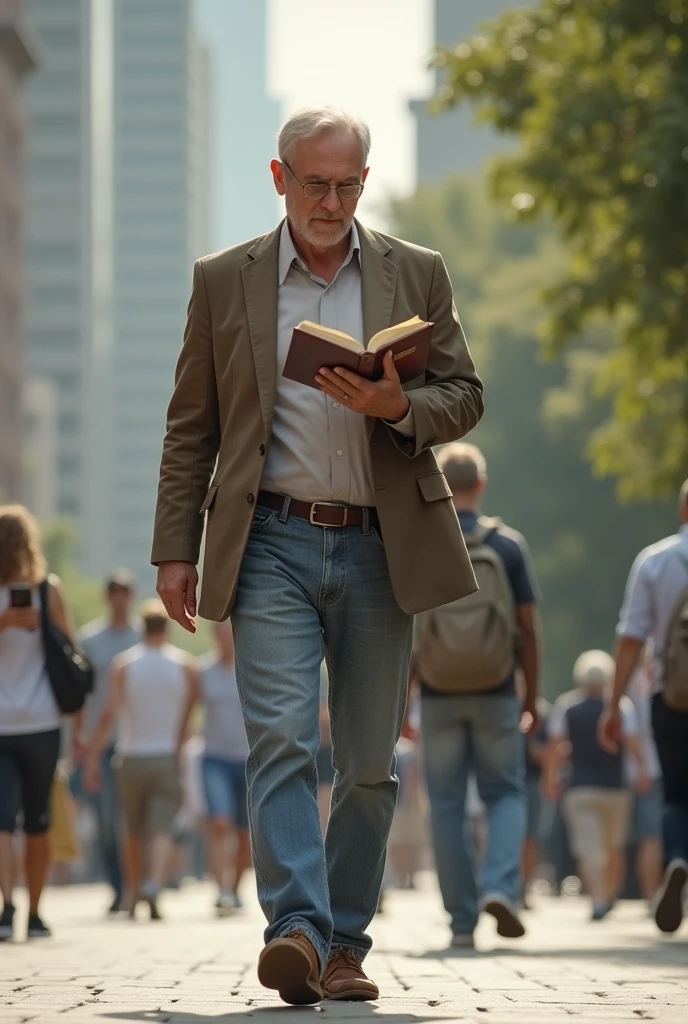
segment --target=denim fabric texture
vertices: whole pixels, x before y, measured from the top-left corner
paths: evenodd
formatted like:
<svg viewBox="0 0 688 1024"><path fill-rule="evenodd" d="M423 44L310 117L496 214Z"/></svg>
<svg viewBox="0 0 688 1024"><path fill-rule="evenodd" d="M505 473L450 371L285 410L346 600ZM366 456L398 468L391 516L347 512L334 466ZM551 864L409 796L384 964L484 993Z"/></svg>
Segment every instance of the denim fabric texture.
<svg viewBox="0 0 688 1024"><path fill-rule="evenodd" d="M376 910L384 868L386 843L393 816L398 786L394 751L403 718L412 632L412 617L401 611L393 595L382 540L371 527L321 528L288 514L288 498L281 513L257 507L241 567L236 601L232 614L235 638L237 678L251 749L247 767L249 822L260 903L267 919L266 942L300 929L312 940L323 967L332 948L344 947L363 957L372 945L366 930ZM322 838L316 798L320 671L323 655L328 667L333 761L336 770L327 838Z"/></svg>
<svg viewBox="0 0 688 1024"><path fill-rule="evenodd" d="M499 893L516 902L520 895L520 856L526 827L525 758L523 739L519 729L520 711L516 696L486 693L480 696L459 695L438 700L424 697L422 701L422 728L424 761L431 815L431 827L439 884L445 908L450 915L453 934L471 934L477 923L481 895ZM488 840L480 871L477 870L475 852L465 830L465 804L468 779L473 772L476 777L479 794L486 808L488 820Z"/></svg>
<svg viewBox="0 0 688 1024"><path fill-rule="evenodd" d="M202 763L202 773L204 793L208 817L229 819L238 828L244 829L248 827L247 806L246 770L244 761L232 761L209 755L204 755Z"/></svg>

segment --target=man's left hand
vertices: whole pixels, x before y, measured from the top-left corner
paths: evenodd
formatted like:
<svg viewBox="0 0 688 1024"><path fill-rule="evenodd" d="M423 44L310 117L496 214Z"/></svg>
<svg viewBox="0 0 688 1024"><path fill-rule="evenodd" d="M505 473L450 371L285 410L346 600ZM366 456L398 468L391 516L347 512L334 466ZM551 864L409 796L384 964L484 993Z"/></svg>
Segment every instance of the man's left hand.
<svg viewBox="0 0 688 1024"><path fill-rule="evenodd" d="M541 717L538 710L536 701L527 699L522 708L520 726L521 732L529 736L533 735L539 729L541 722Z"/></svg>
<svg viewBox="0 0 688 1024"><path fill-rule="evenodd" d="M403 390L394 362L392 352L387 352L383 360L384 376L378 382L373 382L346 369L338 367L332 370L322 368L316 378L321 390L353 411L363 415L380 418L395 422L404 418L410 409L410 402Z"/></svg>

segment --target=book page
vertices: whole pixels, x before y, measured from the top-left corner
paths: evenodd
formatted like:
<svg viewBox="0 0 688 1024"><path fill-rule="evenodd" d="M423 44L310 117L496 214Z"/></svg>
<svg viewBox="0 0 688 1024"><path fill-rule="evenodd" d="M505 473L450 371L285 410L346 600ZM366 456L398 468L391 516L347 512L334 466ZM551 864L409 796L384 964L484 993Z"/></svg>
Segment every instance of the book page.
<svg viewBox="0 0 688 1024"><path fill-rule="evenodd" d="M412 334L426 326L426 321L421 320L417 315L412 318L399 324L392 326L381 331L374 335L371 339L368 346L368 351L376 351L383 346L393 342L398 339Z"/></svg>
<svg viewBox="0 0 688 1024"><path fill-rule="evenodd" d="M302 321L296 328L314 336L357 352L363 351L363 346L351 336L343 332L308 321Z"/></svg>

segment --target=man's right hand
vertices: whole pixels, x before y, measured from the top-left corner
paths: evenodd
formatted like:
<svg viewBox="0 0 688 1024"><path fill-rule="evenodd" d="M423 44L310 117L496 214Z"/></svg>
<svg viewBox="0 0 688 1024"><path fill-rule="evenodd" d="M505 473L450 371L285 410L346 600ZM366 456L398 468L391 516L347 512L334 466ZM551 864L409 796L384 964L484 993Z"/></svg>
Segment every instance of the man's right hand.
<svg viewBox="0 0 688 1024"><path fill-rule="evenodd" d="M8 607L0 617L0 633L8 628L14 628L32 631L36 630L39 626L40 622L40 614L37 609L24 607L19 608L13 607Z"/></svg>
<svg viewBox="0 0 688 1024"><path fill-rule="evenodd" d="M621 735L621 728L620 713L618 704L610 703L603 712L599 720L597 734L599 744L607 753L614 754L618 752Z"/></svg>
<svg viewBox="0 0 688 1024"><path fill-rule="evenodd" d="M196 614L196 589L198 582L198 574L196 568L192 563L183 561L166 561L159 564L156 590L171 618L191 634L196 632L195 618Z"/></svg>

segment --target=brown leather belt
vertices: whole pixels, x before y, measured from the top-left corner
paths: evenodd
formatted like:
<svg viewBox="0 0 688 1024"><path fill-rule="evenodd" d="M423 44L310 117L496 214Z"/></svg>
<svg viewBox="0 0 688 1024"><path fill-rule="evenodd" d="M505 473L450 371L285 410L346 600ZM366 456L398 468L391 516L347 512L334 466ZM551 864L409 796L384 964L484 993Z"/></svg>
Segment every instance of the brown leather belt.
<svg viewBox="0 0 688 1024"><path fill-rule="evenodd" d="M379 521L376 507L347 506L329 502L309 502L293 499L289 500L288 514L304 519L314 525L324 527L344 527L351 526L364 527L364 515L367 511L369 525L379 529ZM270 492L260 491L257 498L257 504L276 511L282 511L285 503L285 496Z"/></svg>

